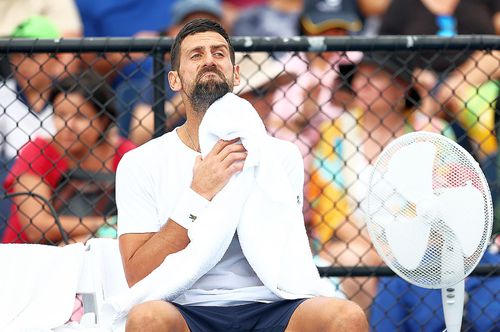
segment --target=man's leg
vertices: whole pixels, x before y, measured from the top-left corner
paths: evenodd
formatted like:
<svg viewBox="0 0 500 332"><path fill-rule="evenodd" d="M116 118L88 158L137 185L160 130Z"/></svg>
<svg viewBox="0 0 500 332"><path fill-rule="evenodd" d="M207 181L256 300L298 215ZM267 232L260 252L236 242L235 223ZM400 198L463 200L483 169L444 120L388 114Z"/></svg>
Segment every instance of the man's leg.
<svg viewBox="0 0 500 332"><path fill-rule="evenodd" d="M300 304L295 311L292 316L287 327L286 332L322 331L323 332L342 332L346 331L353 332L368 332L368 325L366 317L362 309L356 304L350 301L332 298L322 297L316 297L307 300Z"/></svg>
<svg viewBox="0 0 500 332"><path fill-rule="evenodd" d="M163 301L150 301L134 306L129 313L126 325L126 332L149 331L189 332L188 325L181 314L173 304Z"/></svg>

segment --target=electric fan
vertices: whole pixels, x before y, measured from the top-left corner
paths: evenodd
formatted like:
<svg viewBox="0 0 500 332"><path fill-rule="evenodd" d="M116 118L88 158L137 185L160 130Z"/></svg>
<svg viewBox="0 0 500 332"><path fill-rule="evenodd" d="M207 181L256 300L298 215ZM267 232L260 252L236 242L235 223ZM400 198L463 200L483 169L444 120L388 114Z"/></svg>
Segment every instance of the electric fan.
<svg viewBox="0 0 500 332"><path fill-rule="evenodd" d="M464 296L464 280L473 270L483 255L490 238L493 220L493 213L491 196L487 182L478 164L469 153L456 143L444 136L428 132L414 132L400 137L391 142L379 155L370 175L368 192L365 204L367 225L371 239L378 253L389 267L398 275L410 283L425 288L441 289L446 327L448 332L460 331L463 312Z"/></svg>

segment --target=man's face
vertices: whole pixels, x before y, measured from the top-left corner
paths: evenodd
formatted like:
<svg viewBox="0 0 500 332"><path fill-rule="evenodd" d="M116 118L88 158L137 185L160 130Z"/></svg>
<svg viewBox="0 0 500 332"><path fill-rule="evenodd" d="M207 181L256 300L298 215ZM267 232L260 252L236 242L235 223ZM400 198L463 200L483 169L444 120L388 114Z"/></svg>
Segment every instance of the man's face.
<svg viewBox="0 0 500 332"><path fill-rule="evenodd" d="M171 86L174 91L182 91L188 98L196 111L204 111L216 100L232 90L234 86L239 84L239 68L233 65L231 61L229 47L226 41L222 36L215 32L203 32L188 36L181 42L179 68L177 72L169 72L169 81Z"/></svg>
<svg viewBox="0 0 500 332"><path fill-rule="evenodd" d="M359 66L356 74L353 79L353 89L357 94L357 100L361 107L365 109L369 109L373 111L390 111L402 104L404 100L405 87L403 82L394 78L391 74L373 65L365 65L363 64Z"/></svg>

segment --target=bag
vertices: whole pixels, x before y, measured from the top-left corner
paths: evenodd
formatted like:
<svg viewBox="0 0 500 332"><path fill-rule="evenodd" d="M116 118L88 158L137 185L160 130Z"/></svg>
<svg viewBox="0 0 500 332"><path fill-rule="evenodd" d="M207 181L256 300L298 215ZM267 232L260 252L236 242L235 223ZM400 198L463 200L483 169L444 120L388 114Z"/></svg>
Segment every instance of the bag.
<svg viewBox="0 0 500 332"><path fill-rule="evenodd" d="M53 204L56 211L60 215L68 215L80 217L91 216L99 216L108 217L117 214L115 198L115 174L106 172L95 172L79 169L71 169L62 176L55 190L54 195Z"/></svg>

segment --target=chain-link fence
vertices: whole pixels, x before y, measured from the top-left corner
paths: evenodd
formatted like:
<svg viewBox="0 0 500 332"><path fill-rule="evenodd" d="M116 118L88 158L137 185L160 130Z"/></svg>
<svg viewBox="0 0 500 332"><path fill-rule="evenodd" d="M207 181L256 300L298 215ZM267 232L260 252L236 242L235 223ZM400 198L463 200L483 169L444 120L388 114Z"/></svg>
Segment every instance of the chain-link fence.
<svg viewBox="0 0 500 332"><path fill-rule="evenodd" d="M376 157L391 140L407 132L425 130L441 133L457 141L475 157L486 175L495 203L498 189L498 85L500 37L464 36L452 38L402 36L371 38L233 38L242 83L233 90L251 102L261 116L270 134L294 142L303 154L305 164L304 215L319 272L337 287L339 294L359 303L369 315L371 328L376 331L442 331L444 327L440 291L417 288L394 276L375 252L367 233L362 203L366 194L367 176ZM116 237L116 210L114 200L114 173L121 156L129 150L182 124L185 117L181 100L168 86L170 39L83 39L79 40L0 40L2 83L0 87L0 129L2 149L2 179L7 197L2 202L0 231L5 242L24 242L58 244L85 240L93 236ZM466 282L467 293L463 331L500 331L500 258L498 240L490 246L483 260Z"/></svg>

